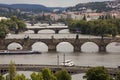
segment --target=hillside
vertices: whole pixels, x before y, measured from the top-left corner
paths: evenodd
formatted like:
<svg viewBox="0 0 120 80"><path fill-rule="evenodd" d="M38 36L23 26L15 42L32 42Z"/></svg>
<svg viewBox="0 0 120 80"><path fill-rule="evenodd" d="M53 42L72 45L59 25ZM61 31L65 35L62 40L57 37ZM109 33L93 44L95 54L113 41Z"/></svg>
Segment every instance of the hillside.
<svg viewBox="0 0 120 80"><path fill-rule="evenodd" d="M46 12L50 12L54 10L55 9L59 9L61 11L65 10L65 8L59 7L47 7L43 5L38 4L40 5L36 4L10 4L12 5L4 4L0 4L0 8L1 7L5 8L4 7L15 9L19 9L23 11L28 11L39 12L43 11Z"/></svg>
<svg viewBox="0 0 120 80"><path fill-rule="evenodd" d="M109 11L113 10L118 9L120 8L119 3L120 5L120 2L117 2L117 3L114 1L106 1L102 2L96 2L82 3L75 5L77 6L69 7L68 6L67 11L84 11L88 9L95 10L96 12ZM117 5L118 5L118 6L117 7Z"/></svg>

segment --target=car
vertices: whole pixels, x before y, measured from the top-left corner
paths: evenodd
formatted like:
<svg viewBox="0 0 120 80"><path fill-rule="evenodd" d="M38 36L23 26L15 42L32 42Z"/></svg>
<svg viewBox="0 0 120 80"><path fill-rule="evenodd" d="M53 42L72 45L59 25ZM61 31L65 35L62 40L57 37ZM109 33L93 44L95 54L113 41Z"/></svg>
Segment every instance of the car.
<svg viewBox="0 0 120 80"><path fill-rule="evenodd" d="M65 66L74 66L74 62L71 60L67 60L64 62L62 62L62 65Z"/></svg>

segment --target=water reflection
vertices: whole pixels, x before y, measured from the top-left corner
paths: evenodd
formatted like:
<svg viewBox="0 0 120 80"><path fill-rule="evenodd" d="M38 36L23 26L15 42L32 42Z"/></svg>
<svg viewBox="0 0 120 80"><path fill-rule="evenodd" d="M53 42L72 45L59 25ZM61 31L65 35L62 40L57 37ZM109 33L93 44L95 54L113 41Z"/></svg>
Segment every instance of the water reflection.
<svg viewBox="0 0 120 80"><path fill-rule="evenodd" d="M83 76L86 74L84 73L80 74L72 75L72 80L85 80L87 79L83 79Z"/></svg>

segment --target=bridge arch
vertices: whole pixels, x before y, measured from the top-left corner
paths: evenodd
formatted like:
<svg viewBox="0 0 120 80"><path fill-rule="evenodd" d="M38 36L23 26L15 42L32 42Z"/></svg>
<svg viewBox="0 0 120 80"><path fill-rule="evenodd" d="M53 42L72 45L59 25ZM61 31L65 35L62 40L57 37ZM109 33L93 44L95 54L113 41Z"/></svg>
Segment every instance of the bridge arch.
<svg viewBox="0 0 120 80"><path fill-rule="evenodd" d="M33 35L34 31L35 30L28 30L23 33L32 33Z"/></svg>
<svg viewBox="0 0 120 80"><path fill-rule="evenodd" d="M108 44L107 43L106 50L108 52L120 52L120 43L118 42L112 42Z"/></svg>
<svg viewBox="0 0 120 80"><path fill-rule="evenodd" d="M99 52L99 46L94 42L86 42L82 44L81 47L81 52Z"/></svg>
<svg viewBox="0 0 120 80"><path fill-rule="evenodd" d="M12 42L10 43L6 46L7 48L5 49L10 50L22 50L23 48L23 46L19 43L16 42Z"/></svg>
<svg viewBox="0 0 120 80"><path fill-rule="evenodd" d="M56 51L61 52L74 52L74 47L71 43L67 42L61 42L59 43L58 43L56 47Z"/></svg>
<svg viewBox="0 0 120 80"><path fill-rule="evenodd" d="M51 29L41 29L43 30L39 30L38 33L55 33L55 31Z"/></svg>
<svg viewBox="0 0 120 80"><path fill-rule="evenodd" d="M48 52L48 47L46 43L40 42L36 42L31 45L31 49L34 51L47 52Z"/></svg>
<svg viewBox="0 0 120 80"><path fill-rule="evenodd" d="M58 32L61 33L69 33L69 29L62 29Z"/></svg>

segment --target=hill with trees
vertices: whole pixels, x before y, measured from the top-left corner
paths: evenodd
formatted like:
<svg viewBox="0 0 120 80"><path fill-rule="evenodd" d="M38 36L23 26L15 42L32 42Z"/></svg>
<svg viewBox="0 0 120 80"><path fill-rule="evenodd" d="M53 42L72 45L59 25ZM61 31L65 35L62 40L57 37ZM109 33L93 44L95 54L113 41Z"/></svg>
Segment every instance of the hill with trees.
<svg viewBox="0 0 120 80"><path fill-rule="evenodd" d="M119 3L120 5L120 2L112 1L106 1L102 2L94 2L84 3L80 3L72 7L69 7L65 10L70 11L87 11L85 10L89 9L93 10L97 12L101 12L105 11L105 12L118 9L120 8Z"/></svg>
<svg viewBox="0 0 120 80"><path fill-rule="evenodd" d="M50 12L54 10L55 9L59 9L61 11L65 10L67 8L61 7L47 7L43 5L37 4L10 4L12 5L6 4L0 4L0 7L6 8L5 7L13 9L18 9L22 11L27 11L31 12L29 11L36 12L42 12L42 11L46 12Z"/></svg>

